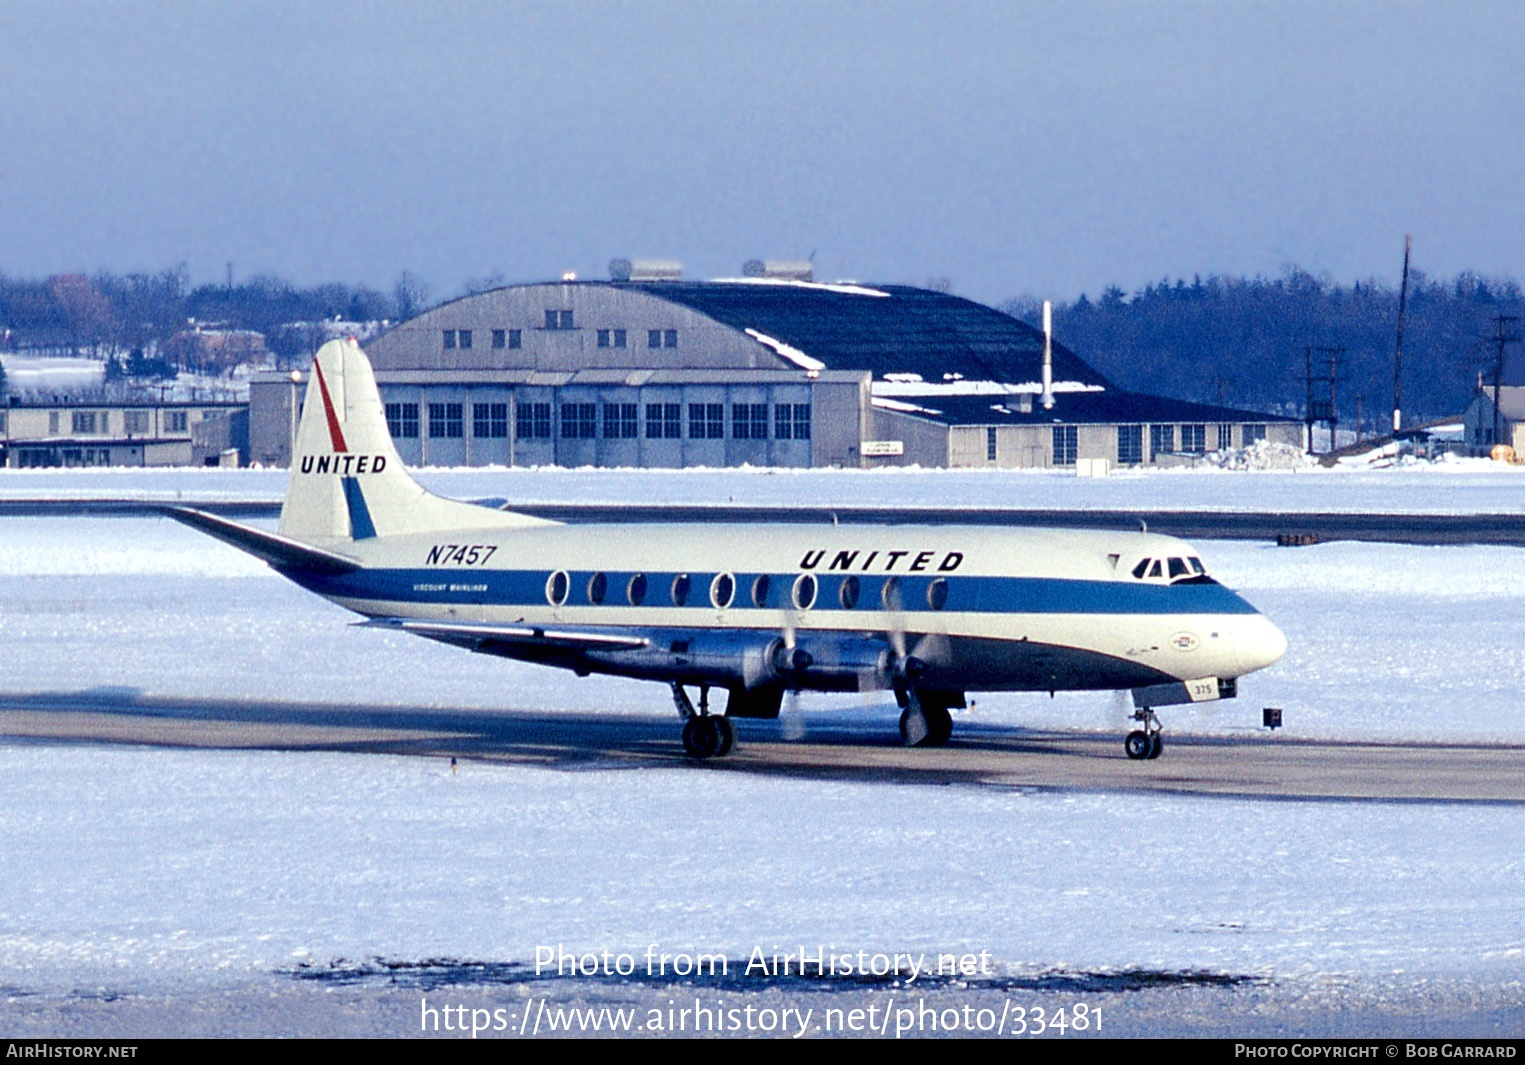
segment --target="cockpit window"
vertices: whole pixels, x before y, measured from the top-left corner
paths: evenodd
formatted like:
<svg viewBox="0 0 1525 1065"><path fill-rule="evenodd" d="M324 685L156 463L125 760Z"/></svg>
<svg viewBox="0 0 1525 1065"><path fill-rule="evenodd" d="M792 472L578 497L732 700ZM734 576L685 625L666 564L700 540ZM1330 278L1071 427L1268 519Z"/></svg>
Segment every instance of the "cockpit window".
<svg viewBox="0 0 1525 1065"><path fill-rule="evenodd" d="M1147 571L1150 562L1147 558L1140 561L1132 570L1132 576L1137 579L1143 579Z"/></svg>
<svg viewBox="0 0 1525 1065"><path fill-rule="evenodd" d="M1200 559L1194 556L1190 556L1186 560L1193 573L1197 575L1205 575L1205 569Z"/></svg>
<svg viewBox="0 0 1525 1065"><path fill-rule="evenodd" d="M1154 560L1149 570L1148 575L1150 577L1162 577L1162 568L1160 560Z"/></svg>
<svg viewBox="0 0 1525 1065"><path fill-rule="evenodd" d="M1168 560L1169 574L1170 579L1187 576L1189 572L1185 562L1182 558L1172 557Z"/></svg>

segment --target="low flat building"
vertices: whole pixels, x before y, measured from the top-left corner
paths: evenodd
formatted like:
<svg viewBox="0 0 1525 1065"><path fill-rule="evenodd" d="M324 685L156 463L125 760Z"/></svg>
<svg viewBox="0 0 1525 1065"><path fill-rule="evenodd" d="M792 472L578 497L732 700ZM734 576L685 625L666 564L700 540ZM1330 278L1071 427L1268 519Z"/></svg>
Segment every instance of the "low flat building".
<svg viewBox="0 0 1525 1065"><path fill-rule="evenodd" d="M10 405L0 406L0 462L11 468L98 466L170 466L199 464L192 437L211 428L211 423L227 420L231 427L246 415L247 404L239 402L161 402L127 403L70 401L54 402L31 401L10 397ZM222 444L222 436L213 433L213 443Z"/></svg>
<svg viewBox="0 0 1525 1065"><path fill-rule="evenodd" d="M1176 452L1190 454L1269 438L1302 447L1302 425L1297 420L1123 392L1059 342L1052 345L1045 406L1042 332L1000 311L945 293L905 286L814 282L807 264L791 264L786 275L697 282L678 281L676 263L648 276L616 261L612 280L513 285L452 301L398 325L366 344L395 442L409 465L708 466L859 467L881 465L1049 467L1095 456L1119 465L1148 465ZM266 373L250 381L251 460L268 466L289 464L306 375Z"/></svg>

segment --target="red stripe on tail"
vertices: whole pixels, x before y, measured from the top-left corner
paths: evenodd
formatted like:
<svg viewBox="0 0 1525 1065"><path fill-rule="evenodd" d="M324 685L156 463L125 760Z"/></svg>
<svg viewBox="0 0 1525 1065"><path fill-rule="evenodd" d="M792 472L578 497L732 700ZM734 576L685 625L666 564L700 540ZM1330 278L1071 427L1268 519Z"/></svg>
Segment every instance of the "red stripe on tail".
<svg viewBox="0 0 1525 1065"><path fill-rule="evenodd" d="M315 359L313 364L323 402L333 449L337 453L347 453L347 447L324 378L319 361Z"/></svg>

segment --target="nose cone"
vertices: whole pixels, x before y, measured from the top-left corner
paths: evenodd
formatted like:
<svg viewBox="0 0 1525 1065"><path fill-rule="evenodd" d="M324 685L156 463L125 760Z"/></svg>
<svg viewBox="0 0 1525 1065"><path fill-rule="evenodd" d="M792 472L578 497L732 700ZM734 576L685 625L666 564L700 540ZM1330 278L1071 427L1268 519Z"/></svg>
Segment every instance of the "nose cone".
<svg viewBox="0 0 1525 1065"><path fill-rule="evenodd" d="M1265 668L1280 660L1287 650L1287 641L1283 633L1272 623L1260 614L1247 619L1237 634L1236 649L1236 658L1242 675Z"/></svg>

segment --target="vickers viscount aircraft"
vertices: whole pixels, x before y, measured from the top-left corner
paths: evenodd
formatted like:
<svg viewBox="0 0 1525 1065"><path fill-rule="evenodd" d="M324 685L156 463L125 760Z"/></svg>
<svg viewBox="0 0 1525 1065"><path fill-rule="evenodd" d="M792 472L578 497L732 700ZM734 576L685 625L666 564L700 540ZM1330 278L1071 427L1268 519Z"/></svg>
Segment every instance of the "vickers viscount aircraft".
<svg viewBox="0 0 1525 1065"><path fill-rule="evenodd" d="M1209 576L1194 549L1176 538L1141 533L947 526L564 524L431 495L411 478L394 449L369 361L354 340L331 342L318 351L310 377L277 534L186 508L173 511L177 519L259 557L293 582L363 616L366 624L415 634L475 651L572 670L659 681L670 685L687 753L698 758L726 755L734 744L733 718L776 718L786 691L894 691L905 743L933 747L950 739L953 708L964 708L969 691L1131 690L1139 728L1126 735L1125 750L1132 759L1156 758L1163 747L1155 707L1233 697L1238 677L1275 663L1287 648L1283 634L1247 602ZM711 712L709 692L726 690L724 712Z"/></svg>

